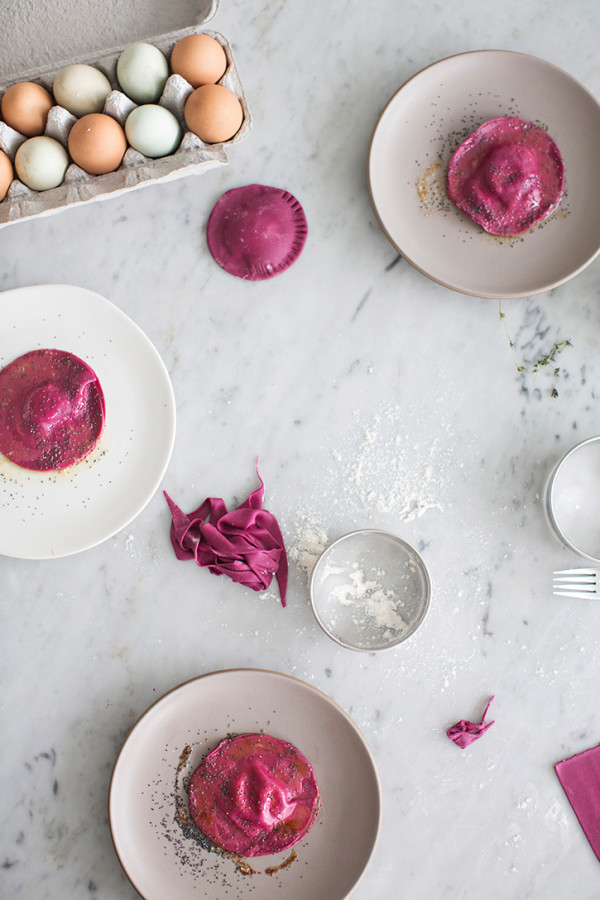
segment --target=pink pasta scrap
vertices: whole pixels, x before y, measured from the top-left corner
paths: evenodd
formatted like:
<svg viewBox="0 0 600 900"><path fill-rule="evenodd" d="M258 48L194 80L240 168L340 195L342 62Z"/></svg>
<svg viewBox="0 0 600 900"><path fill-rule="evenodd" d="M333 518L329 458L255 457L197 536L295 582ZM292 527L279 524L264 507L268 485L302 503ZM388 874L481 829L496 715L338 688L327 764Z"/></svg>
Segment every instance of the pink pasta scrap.
<svg viewBox="0 0 600 900"><path fill-rule="evenodd" d="M484 711L481 723L474 723L467 720L461 720L449 728L446 732L447 736L458 746L463 749L479 738L494 724L494 720L488 723L485 720L489 707L495 695L492 695Z"/></svg>

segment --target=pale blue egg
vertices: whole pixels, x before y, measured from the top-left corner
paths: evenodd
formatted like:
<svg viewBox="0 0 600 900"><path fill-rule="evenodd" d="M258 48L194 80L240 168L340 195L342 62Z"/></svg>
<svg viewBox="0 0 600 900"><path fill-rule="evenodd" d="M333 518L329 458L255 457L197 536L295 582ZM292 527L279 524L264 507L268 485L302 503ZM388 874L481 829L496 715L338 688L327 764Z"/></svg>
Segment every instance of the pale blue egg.
<svg viewBox="0 0 600 900"><path fill-rule="evenodd" d="M121 53L117 65L117 78L120 86L124 93L137 103L143 104L152 103L160 98L166 81L169 75L169 66L163 53L153 45L145 43L137 43L129 47Z"/></svg>
<svg viewBox="0 0 600 900"><path fill-rule="evenodd" d="M150 158L157 158L171 155L178 147L182 138L182 129L176 117L167 109L155 104L145 104L134 109L129 115L125 123L125 131L128 142L137 151Z"/></svg>

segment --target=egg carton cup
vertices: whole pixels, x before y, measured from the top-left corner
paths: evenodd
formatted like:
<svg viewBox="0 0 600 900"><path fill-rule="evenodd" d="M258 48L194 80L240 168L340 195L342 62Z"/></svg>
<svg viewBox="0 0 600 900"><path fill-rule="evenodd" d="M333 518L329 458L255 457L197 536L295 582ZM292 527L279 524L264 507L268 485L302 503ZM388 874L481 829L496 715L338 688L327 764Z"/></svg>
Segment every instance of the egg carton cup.
<svg viewBox="0 0 600 900"><path fill-rule="evenodd" d="M90 201L117 197L122 193L154 183L169 181L192 174L199 174L228 162L226 147L244 139L252 127L251 117L229 42L219 33L197 26L169 33L146 41L160 49L169 61L172 48L179 40L189 34L202 33L215 38L224 49L227 59L226 72L219 82L235 94L242 106L244 117L241 128L230 141L208 145L185 127L184 105L193 88L184 78L175 74L169 75L158 103L174 114L182 127L183 137L179 147L172 155L156 159L146 157L129 146L118 169L105 175L90 175L74 163L69 163L63 183L57 188L41 192L33 191L15 177L0 205L0 227L35 216L47 215ZM132 43L128 43L95 57L83 56L57 65L33 70L17 80L38 82L52 92L53 77L66 65L80 63L93 65L107 76L113 88L105 101L104 112L116 119L123 127L130 112L138 105L120 90L116 74L117 63L120 55ZM54 105L48 114L45 135L57 140L68 150L68 134L77 118L64 108ZM13 162L18 148L28 138L0 121L0 147ZM15 79L0 85L0 96L14 83Z"/></svg>

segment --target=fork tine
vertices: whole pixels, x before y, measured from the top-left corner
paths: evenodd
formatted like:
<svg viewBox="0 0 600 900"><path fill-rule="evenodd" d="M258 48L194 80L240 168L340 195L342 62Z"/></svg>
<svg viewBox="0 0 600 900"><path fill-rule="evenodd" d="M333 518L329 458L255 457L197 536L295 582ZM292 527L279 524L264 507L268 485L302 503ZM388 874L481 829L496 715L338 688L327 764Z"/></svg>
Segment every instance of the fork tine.
<svg viewBox="0 0 600 900"><path fill-rule="evenodd" d="M575 586L580 585L596 585L597 579L592 576L577 576L573 577L563 576L561 577L554 577L553 582L555 586L567 586L571 585Z"/></svg>
<svg viewBox="0 0 600 900"><path fill-rule="evenodd" d="M588 599L597 597L598 595L596 591L581 592L579 591L553 590L553 595L567 597L575 599Z"/></svg>
<svg viewBox="0 0 600 900"><path fill-rule="evenodd" d="M572 569L559 570L554 571L553 575L558 576L567 575L565 576L586 575L597 576L597 570L589 568L576 568Z"/></svg>

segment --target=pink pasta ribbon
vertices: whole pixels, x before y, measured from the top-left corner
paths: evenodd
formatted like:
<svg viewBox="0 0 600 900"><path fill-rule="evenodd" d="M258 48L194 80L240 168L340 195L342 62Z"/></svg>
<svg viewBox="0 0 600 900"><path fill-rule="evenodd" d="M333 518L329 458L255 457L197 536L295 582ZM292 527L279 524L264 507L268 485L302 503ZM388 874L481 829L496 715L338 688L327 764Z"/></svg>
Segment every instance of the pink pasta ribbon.
<svg viewBox="0 0 600 900"><path fill-rule="evenodd" d="M199 566L208 568L211 573L225 576L256 591L266 590L270 585L275 574L279 587L282 605L286 605L288 568L287 557L282 534L276 518L262 507L264 492L264 484L257 471L260 484L238 508L228 512L224 500L217 498L208 498L193 512L186 514L164 493L172 515L171 542L178 560L194 559Z"/></svg>
<svg viewBox="0 0 600 900"><path fill-rule="evenodd" d="M485 719L487 713L490 705L495 695L492 695L484 711L481 723L474 723L467 720L461 720L449 728L446 732L447 736L458 746L463 749L482 736L489 727L494 724L494 720L486 724Z"/></svg>

